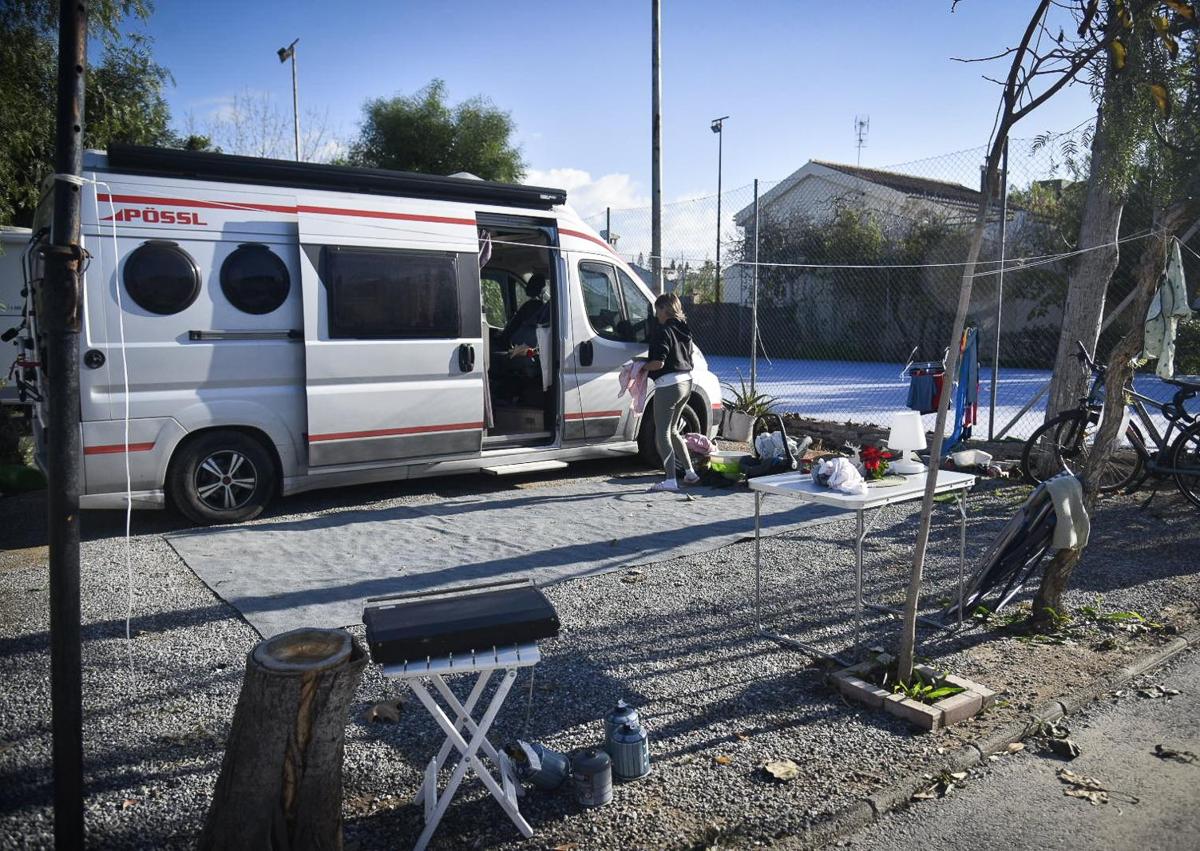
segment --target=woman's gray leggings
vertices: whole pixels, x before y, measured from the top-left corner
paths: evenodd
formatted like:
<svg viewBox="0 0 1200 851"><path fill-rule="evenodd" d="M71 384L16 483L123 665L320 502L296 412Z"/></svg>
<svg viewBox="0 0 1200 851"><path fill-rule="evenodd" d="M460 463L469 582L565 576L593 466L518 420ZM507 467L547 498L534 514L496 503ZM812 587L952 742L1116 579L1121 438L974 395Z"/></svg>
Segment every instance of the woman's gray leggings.
<svg viewBox="0 0 1200 851"><path fill-rule="evenodd" d="M668 478L674 478L676 466L684 466L688 471L692 471L692 463L682 438L674 429L674 425L678 422L691 390L692 384L691 379L675 384L655 388L653 404L656 445Z"/></svg>

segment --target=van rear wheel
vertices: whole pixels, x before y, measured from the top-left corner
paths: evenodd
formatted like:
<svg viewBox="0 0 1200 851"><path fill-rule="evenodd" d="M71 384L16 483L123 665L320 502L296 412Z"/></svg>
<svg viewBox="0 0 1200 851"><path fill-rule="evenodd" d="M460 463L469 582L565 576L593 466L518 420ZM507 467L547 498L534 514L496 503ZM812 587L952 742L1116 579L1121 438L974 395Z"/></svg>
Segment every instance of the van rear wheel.
<svg viewBox="0 0 1200 851"><path fill-rule="evenodd" d="M639 459L649 467L662 468L662 459L657 448L654 431L653 399L651 400L644 411L638 435ZM702 432L699 416L690 405L685 405L682 410L680 416L674 425L675 431L681 435ZM681 470L683 465L677 465Z"/></svg>
<svg viewBox="0 0 1200 851"><path fill-rule="evenodd" d="M238 431L218 431L203 434L180 449L171 466L167 483L168 495L176 508L191 521L199 525L241 522L258 516L275 495L277 476L276 465L270 453L253 437Z"/></svg>

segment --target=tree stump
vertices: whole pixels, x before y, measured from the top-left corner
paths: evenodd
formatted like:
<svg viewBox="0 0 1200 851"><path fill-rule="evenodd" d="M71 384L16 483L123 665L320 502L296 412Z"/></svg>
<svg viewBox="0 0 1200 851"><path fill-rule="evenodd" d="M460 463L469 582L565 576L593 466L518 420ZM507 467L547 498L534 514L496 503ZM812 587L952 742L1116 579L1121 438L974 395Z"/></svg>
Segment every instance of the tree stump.
<svg viewBox="0 0 1200 851"><path fill-rule="evenodd" d="M246 670L213 797L199 845L200 849L342 849L342 772L345 727L349 708L368 658L362 648L345 630L305 628L284 633L258 643L248 655Z"/></svg>

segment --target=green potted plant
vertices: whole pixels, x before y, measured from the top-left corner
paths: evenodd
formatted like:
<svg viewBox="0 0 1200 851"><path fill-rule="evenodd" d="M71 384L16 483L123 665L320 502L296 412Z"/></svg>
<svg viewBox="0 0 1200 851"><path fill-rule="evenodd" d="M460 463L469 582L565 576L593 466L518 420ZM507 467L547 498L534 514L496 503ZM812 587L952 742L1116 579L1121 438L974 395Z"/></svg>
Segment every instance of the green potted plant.
<svg viewBox="0 0 1200 851"><path fill-rule="evenodd" d="M769 414L777 403L776 398L765 394L752 391L739 374L740 387L734 387L731 383L723 385L730 395L722 401L725 412L722 428L723 435L728 439L739 442L748 442L752 439L754 424L759 417Z"/></svg>

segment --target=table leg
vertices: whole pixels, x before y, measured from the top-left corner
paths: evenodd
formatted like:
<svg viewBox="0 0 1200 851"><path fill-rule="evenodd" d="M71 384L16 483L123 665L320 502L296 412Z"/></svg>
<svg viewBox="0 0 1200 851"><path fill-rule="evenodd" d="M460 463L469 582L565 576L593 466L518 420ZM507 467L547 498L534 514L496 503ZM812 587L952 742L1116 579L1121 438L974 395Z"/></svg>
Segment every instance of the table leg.
<svg viewBox="0 0 1200 851"><path fill-rule="evenodd" d="M856 650L862 647L862 633L864 614L863 583L863 543L866 535L864 510L860 509L856 513L855 569L855 590L856 612L855 643Z"/></svg>
<svg viewBox="0 0 1200 851"><path fill-rule="evenodd" d="M534 833L516 807L477 756L489 730L516 677L516 669L506 671L488 708L476 727L469 743L463 737L421 682L414 680L411 685L416 695L446 734L448 739L462 755L441 795L433 812L415 846L418 851L426 847L464 777L468 767L472 768L488 790L509 816L523 836L530 837Z"/></svg>
<svg viewBox="0 0 1200 851"><path fill-rule="evenodd" d="M755 615L756 625L761 629L762 620L761 615L761 507L764 494L760 491L755 491L755 535L754 539L755 555Z"/></svg>
<svg viewBox="0 0 1200 851"><path fill-rule="evenodd" d="M480 672L465 704L459 704L456 698L451 707L457 715L454 724L456 730L462 730L470 720L470 715L491 678L493 671ZM448 758L454 744L448 738L440 748L433 762L433 772L435 778ZM426 791L424 783L417 793L416 800L420 801ZM434 682L445 687L440 678L436 678Z"/></svg>
<svg viewBox="0 0 1200 851"><path fill-rule="evenodd" d="M783 646L802 651L811 655L829 659L845 667L848 663L842 658L824 651L812 645L786 635L768 630L763 624L761 610L761 505L765 495L760 491L755 491L755 625L759 635L770 639Z"/></svg>
<svg viewBox="0 0 1200 851"><path fill-rule="evenodd" d="M961 606L963 583L963 561L965 557L965 493L960 493L959 499L960 523L959 593ZM903 610L892 606L868 601L865 606L874 610L903 616ZM918 615L917 620L933 627L944 630L952 630L956 628L930 617ZM867 529L868 532L881 512L881 508ZM859 557L861 558L861 541L860 541ZM961 613L959 625L961 626Z"/></svg>
<svg viewBox="0 0 1200 851"><path fill-rule="evenodd" d="M960 491L958 497L958 504L960 519L960 548L958 570L958 600L957 619L959 628L963 626L964 585L964 577L967 515L966 508L966 491Z"/></svg>

